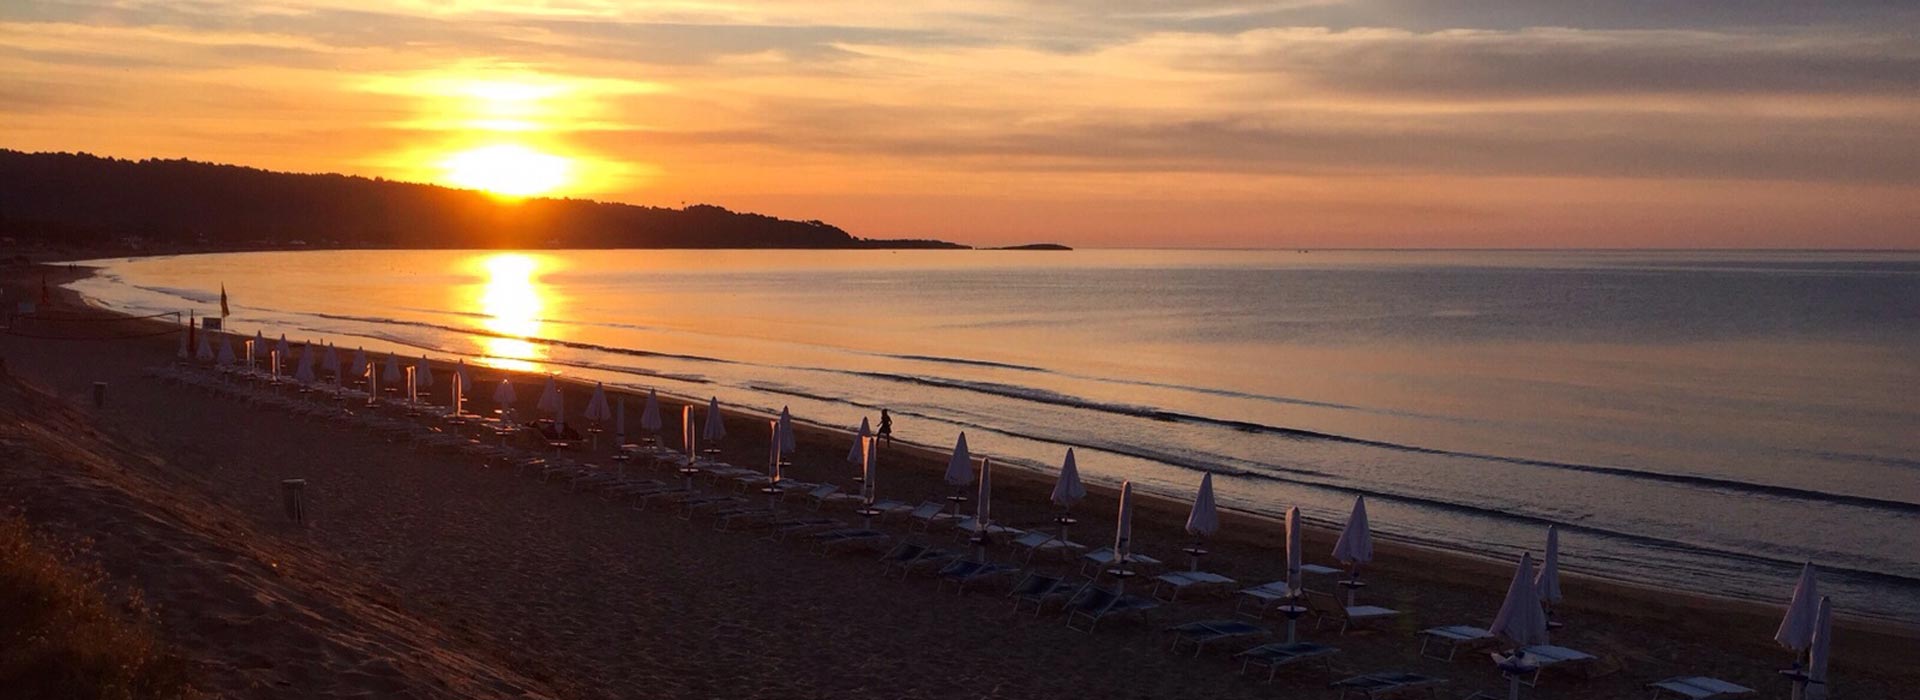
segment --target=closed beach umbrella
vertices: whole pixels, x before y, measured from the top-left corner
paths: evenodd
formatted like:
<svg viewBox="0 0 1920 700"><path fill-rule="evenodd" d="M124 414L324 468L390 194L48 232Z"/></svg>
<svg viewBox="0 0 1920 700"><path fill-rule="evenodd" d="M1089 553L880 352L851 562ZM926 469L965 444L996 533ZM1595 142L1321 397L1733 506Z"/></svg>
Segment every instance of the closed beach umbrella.
<svg viewBox="0 0 1920 700"><path fill-rule="evenodd" d="M350 366L349 375L356 377L362 377L367 375L368 363L368 359L362 347L356 347Z"/></svg>
<svg viewBox="0 0 1920 700"><path fill-rule="evenodd" d="M1114 561L1116 566L1124 566L1128 561L1130 555L1132 510L1131 497L1131 481L1123 481L1120 493L1117 511L1116 530L1113 547L1114 553Z"/></svg>
<svg viewBox="0 0 1920 700"><path fill-rule="evenodd" d="M562 408L561 399L557 382L554 376L548 374L543 389L535 408L550 413L556 413Z"/></svg>
<svg viewBox="0 0 1920 700"><path fill-rule="evenodd" d="M616 438L617 446L627 444L626 433L626 424L624 395L615 399L616 431Z"/></svg>
<svg viewBox="0 0 1920 700"><path fill-rule="evenodd" d="M199 360L205 362L215 361L216 356L212 348L208 333L202 332L197 334L197 347L195 351L195 357Z"/></svg>
<svg viewBox="0 0 1920 700"><path fill-rule="evenodd" d="M1494 636L1507 642L1516 650L1511 660L1513 669L1507 673L1510 687L1509 700L1518 700L1520 679L1524 672L1524 647L1548 644L1547 621L1534 584L1535 574L1530 552L1523 554L1505 599L1489 630Z"/></svg>
<svg viewBox="0 0 1920 700"><path fill-rule="evenodd" d="M316 350L312 344L303 345L294 375L296 381L303 384L310 384L315 380Z"/></svg>
<svg viewBox="0 0 1920 700"><path fill-rule="evenodd" d="M781 454L791 454L797 450L797 442L790 410L784 405L778 419L779 447Z"/></svg>
<svg viewBox="0 0 1920 700"><path fill-rule="evenodd" d="M1820 601L1812 644L1810 652L1808 674L1809 682L1804 696L1809 700L1825 700L1828 696L1828 669L1832 631L1830 598L1823 596Z"/></svg>
<svg viewBox="0 0 1920 700"><path fill-rule="evenodd" d="M325 347L322 358L322 368L337 384L342 382L339 353L332 344L328 343Z"/></svg>
<svg viewBox="0 0 1920 700"><path fill-rule="evenodd" d="M1219 523L1211 477L1209 473L1204 475L1191 507L1185 527L1187 533L1204 538L1218 531Z"/></svg>
<svg viewBox="0 0 1920 700"><path fill-rule="evenodd" d="M864 415L856 432L855 439L847 455L847 462L858 464L863 460L865 447L865 439L872 435L869 421Z"/></svg>
<svg viewBox="0 0 1920 700"><path fill-rule="evenodd" d="M682 405L682 438L686 456L690 464L697 458L695 439L695 432L692 421L692 405Z"/></svg>
<svg viewBox="0 0 1920 700"><path fill-rule="evenodd" d="M723 439L726 434L723 418L716 397L711 397L702 432L700 438L709 441L717 441Z"/></svg>
<svg viewBox="0 0 1920 700"><path fill-rule="evenodd" d="M1289 596L1297 600L1303 593L1303 530L1298 507L1291 507L1286 511L1284 520L1286 531L1286 585ZM1288 608L1287 643L1291 644L1296 641L1296 629L1297 619L1301 614L1297 608Z"/></svg>
<svg viewBox="0 0 1920 700"><path fill-rule="evenodd" d="M779 471L780 455L780 421L776 419L769 419L770 436L768 458L768 476L770 483L777 484L780 479Z"/></svg>
<svg viewBox="0 0 1920 700"><path fill-rule="evenodd" d="M591 421L597 422L612 419L612 412L607 399L603 383L596 382L596 387L584 412L584 417Z"/></svg>
<svg viewBox="0 0 1920 700"><path fill-rule="evenodd" d="M960 432L951 455L944 476L944 480L948 485L956 487L963 487L973 483L973 469L971 457L968 450L965 432Z"/></svg>
<svg viewBox="0 0 1920 700"><path fill-rule="evenodd" d="M566 422L566 413L564 391L555 385L553 396L554 431L557 437L565 439L564 431Z"/></svg>
<svg viewBox="0 0 1920 700"><path fill-rule="evenodd" d="M426 356L422 355L415 363L415 382L417 387L432 387L435 383L430 364Z"/></svg>
<svg viewBox="0 0 1920 700"><path fill-rule="evenodd" d="M1069 447L1058 478L1050 497L1051 502L1068 510L1087 495L1079 476L1073 449Z"/></svg>
<svg viewBox="0 0 1920 700"><path fill-rule="evenodd" d="M465 364L463 358L456 360L455 372L461 382L463 387L470 388L475 386L473 379L468 367Z"/></svg>
<svg viewBox="0 0 1920 700"><path fill-rule="evenodd" d="M219 355L219 363L222 365L234 365L237 361L230 338L223 335Z"/></svg>
<svg viewBox="0 0 1920 700"><path fill-rule="evenodd" d="M503 378L498 384L492 396L495 403L499 405L503 413L510 409L517 400L517 395L513 385L508 379Z"/></svg>
<svg viewBox="0 0 1920 700"><path fill-rule="evenodd" d="M267 344L261 331L257 330L255 337L251 343L242 343L246 364L249 369L254 368L257 354L265 354L267 351Z"/></svg>
<svg viewBox="0 0 1920 700"><path fill-rule="evenodd" d="M395 354L389 353L388 357L384 365L381 376L381 380L388 383L390 386L401 382L404 378L403 372Z"/></svg>
<svg viewBox="0 0 1920 700"><path fill-rule="evenodd" d="M1334 547L1333 555L1336 560L1352 567L1357 571L1358 567L1370 562L1373 555L1369 525L1363 495L1356 498L1351 514Z"/></svg>
<svg viewBox="0 0 1920 700"><path fill-rule="evenodd" d="M873 437L864 438L864 448L862 452L862 495L863 503L870 505L874 503L877 493L877 450L878 440Z"/></svg>
<svg viewBox="0 0 1920 700"><path fill-rule="evenodd" d="M653 389L649 389L648 395L644 404L641 419L641 427L645 430L658 433L664 425L660 406L657 397L657 392Z"/></svg>
<svg viewBox="0 0 1920 700"><path fill-rule="evenodd" d="M1543 603L1550 606L1561 601L1562 597L1558 572L1558 562L1559 554L1557 526L1549 526L1546 547L1538 574L1534 582L1537 594Z"/></svg>
<svg viewBox="0 0 1920 700"><path fill-rule="evenodd" d="M282 364L291 361L291 348L284 333L280 335L275 347Z"/></svg>
<svg viewBox="0 0 1920 700"><path fill-rule="evenodd" d="M991 511L991 476L990 458L982 458L980 465L980 472L975 507L974 525L976 534L984 538L990 525Z"/></svg>
<svg viewBox="0 0 1920 700"><path fill-rule="evenodd" d="M1814 566L1809 561L1804 566L1783 619L1774 638L1781 646L1796 652L1806 651L1811 646L1818 610L1819 597Z"/></svg>

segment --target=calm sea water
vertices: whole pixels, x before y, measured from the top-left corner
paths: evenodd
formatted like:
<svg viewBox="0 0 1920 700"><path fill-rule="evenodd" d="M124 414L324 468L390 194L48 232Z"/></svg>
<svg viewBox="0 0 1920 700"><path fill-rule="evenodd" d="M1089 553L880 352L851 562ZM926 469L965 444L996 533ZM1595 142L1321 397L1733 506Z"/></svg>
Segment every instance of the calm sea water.
<svg viewBox="0 0 1920 700"><path fill-rule="evenodd" d="M790 405L800 420L846 428L888 406L902 440L944 447L963 429L976 453L1051 471L1071 445L1087 478L1186 496L1212 470L1223 505L1275 514L1293 504L1318 521L1339 522L1354 494L1366 494L1377 531L1426 544L1505 558L1543 545L1544 523L1562 523L1566 569L1719 594L1784 601L1801 560L1816 560L1838 607L1854 614L1920 622L1920 263L1920 255L1852 253L1082 251L610 251L536 253L354 251L232 254L96 262L106 274L75 287L106 306L149 312L211 308L222 282L233 295L232 328L538 369L764 410Z"/></svg>

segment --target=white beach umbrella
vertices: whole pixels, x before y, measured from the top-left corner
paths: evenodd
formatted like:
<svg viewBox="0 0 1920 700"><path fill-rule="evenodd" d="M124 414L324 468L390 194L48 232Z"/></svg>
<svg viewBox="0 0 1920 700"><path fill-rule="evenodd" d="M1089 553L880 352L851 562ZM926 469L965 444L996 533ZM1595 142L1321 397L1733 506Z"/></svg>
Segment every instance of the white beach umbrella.
<svg viewBox="0 0 1920 700"><path fill-rule="evenodd" d="M1782 646L1796 652L1806 651L1811 644L1818 611L1819 596L1814 565L1808 561L1804 566L1782 621L1773 639Z"/></svg>
<svg viewBox="0 0 1920 700"><path fill-rule="evenodd" d="M283 363L291 361L291 347L284 333L280 335L275 347L276 350Z"/></svg>
<svg viewBox="0 0 1920 700"><path fill-rule="evenodd" d="M553 392L552 397L554 428L557 437L564 437L564 431L566 423L566 410L564 394L564 390L556 385Z"/></svg>
<svg viewBox="0 0 1920 700"><path fill-rule="evenodd" d="M196 359L205 362L215 361L216 356L212 348L210 339L207 332L201 331L197 333L197 347L195 351L195 355Z"/></svg>
<svg viewBox="0 0 1920 700"><path fill-rule="evenodd" d="M691 405L682 405L682 440L687 458L690 463L697 458L696 443L696 433L693 425Z"/></svg>
<svg viewBox="0 0 1920 700"><path fill-rule="evenodd" d="M1060 473L1050 497L1051 502L1068 510L1086 496L1086 491L1078 474L1076 461L1073 448L1068 448Z"/></svg>
<svg viewBox="0 0 1920 700"><path fill-rule="evenodd" d="M322 358L322 368L328 376L332 377L336 385L342 381L339 355L333 344L329 343L325 347Z"/></svg>
<svg viewBox="0 0 1920 700"><path fill-rule="evenodd" d="M1496 637L1509 643L1515 651L1512 657L1504 662L1514 667L1507 674L1509 682L1509 700L1518 700L1520 681L1525 665L1524 647L1548 644L1548 631L1546 617L1534 585L1535 574L1531 554L1524 552L1501 607L1488 631Z"/></svg>
<svg viewBox="0 0 1920 700"><path fill-rule="evenodd" d="M616 434L616 447L627 444L626 431L626 424L624 395L615 398Z"/></svg>
<svg viewBox="0 0 1920 700"><path fill-rule="evenodd" d="M509 379L503 378L498 384L492 396L493 401L500 406L504 414L517 400L517 394L512 383Z"/></svg>
<svg viewBox="0 0 1920 700"><path fill-rule="evenodd" d="M980 471L975 505L974 526L976 535L983 537L987 534L991 520L991 458L983 458L980 463Z"/></svg>
<svg viewBox="0 0 1920 700"><path fill-rule="evenodd" d="M780 479L780 438L781 432L779 419L769 419L770 436L767 468L769 482L776 485Z"/></svg>
<svg viewBox="0 0 1920 700"><path fill-rule="evenodd" d="M1131 481L1123 481L1120 493L1117 511L1116 529L1113 547L1116 566L1124 566L1127 562L1130 555L1132 514L1131 493Z"/></svg>
<svg viewBox="0 0 1920 700"><path fill-rule="evenodd" d="M855 439L847 455L847 461L858 465L863 460L865 439L872 435L869 420L863 416L855 435Z"/></svg>
<svg viewBox="0 0 1920 700"><path fill-rule="evenodd" d="M603 383L598 382L583 415L589 420L596 422L612 419L612 412L608 402Z"/></svg>
<svg viewBox="0 0 1920 700"><path fill-rule="evenodd" d="M1210 472L1204 475L1192 504L1189 517L1186 522L1185 529L1187 533L1203 538L1213 534L1218 530L1219 522Z"/></svg>
<svg viewBox="0 0 1920 700"><path fill-rule="evenodd" d="M640 420L642 429L654 432L660 431L664 425L660 406L657 397L657 393L654 389L650 389L643 407L643 412Z"/></svg>
<svg viewBox="0 0 1920 700"><path fill-rule="evenodd" d="M1818 609L1814 634L1810 651L1808 670L1808 682L1804 697L1808 700L1825 700L1829 695L1828 680L1828 670L1832 632L1831 599L1822 595Z"/></svg>
<svg viewBox="0 0 1920 700"><path fill-rule="evenodd" d="M301 384L312 384L315 380L316 352L312 344L303 345L293 378Z"/></svg>
<svg viewBox="0 0 1920 700"><path fill-rule="evenodd" d="M791 454L797 450L797 443L790 411L788 407L783 406L778 420L779 448L781 454Z"/></svg>
<svg viewBox="0 0 1920 700"><path fill-rule="evenodd" d="M973 468L971 456L969 452L965 433L961 432L958 437L947 466L944 476L944 482L951 486L962 487L971 484L973 480Z"/></svg>
<svg viewBox="0 0 1920 700"><path fill-rule="evenodd" d="M462 416L465 397L468 385L462 375L455 372L450 381L450 405L453 416L458 417Z"/></svg>
<svg viewBox="0 0 1920 700"><path fill-rule="evenodd" d="M1333 555L1337 561L1352 566L1357 571L1358 567L1371 561L1373 552L1364 496L1356 497L1352 512L1334 546Z"/></svg>
<svg viewBox="0 0 1920 700"><path fill-rule="evenodd" d="M554 414L562 408L557 381L553 375L548 375L541 394L535 406L538 410Z"/></svg>
<svg viewBox="0 0 1920 700"><path fill-rule="evenodd" d="M1547 534L1547 542L1539 571L1534 583L1538 597L1544 604L1551 605L1560 602L1562 598L1558 569L1559 550L1557 526L1550 525Z"/></svg>
<svg viewBox="0 0 1920 700"><path fill-rule="evenodd" d="M362 377L367 375L368 363L368 359L363 348L357 346L350 365L349 376Z"/></svg>
<svg viewBox="0 0 1920 700"><path fill-rule="evenodd" d="M389 353L388 357L384 365L381 376L382 381L386 382L390 385L399 384L404 378L403 371L395 354Z"/></svg>
<svg viewBox="0 0 1920 700"><path fill-rule="evenodd" d="M415 362L415 384L419 387L430 387L434 386L435 382L430 363L424 354Z"/></svg>
<svg viewBox="0 0 1920 700"><path fill-rule="evenodd" d="M262 332L257 330L252 343L241 342L247 367L251 369L255 367L257 355L264 355L267 351L267 345Z"/></svg>
<svg viewBox="0 0 1920 700"><path fill-rule="evenodd" d="M877 494L877 469L878 439L870 436L864 439L864 448L862 452L862 482L861 487L863 504L871 505L875 501Z"/></svg>
<svg viewBox="0 0 1920 700"><path fill-rule="evenodd" d="M726 436L726 432L723 419L716 396L711 398L700 437L704 440L711 441L717 441L722 439Z"/></svg>
<svg viewBox="0 0 1920 700"><path fill-rule="evenodd" d="M1286 531L1286 583L1288 595L1296 600L1290 604L1287 614L1287 643L1294 643L1297 638L1296 632L1297 620L1301 613L1299 608L1293 607L1297 600L1303 593L1303 530L1298 507L1289 507L1285 514L1284 520Z"/></svg>
<svg viewBox="0 0 1920 700"><path fill-rule="evenodd" d="M219 364L230 366L236 364L237 360L229 337L223 335L219 355Z"/></svg>
<svg viewBox="0 0 1920 700"><path fill-rule="evenodd" d="M455 372L464 387L470 388L475 386L472 376L468 367L464 362L464 358L461 358L456 361Z"/></svg>

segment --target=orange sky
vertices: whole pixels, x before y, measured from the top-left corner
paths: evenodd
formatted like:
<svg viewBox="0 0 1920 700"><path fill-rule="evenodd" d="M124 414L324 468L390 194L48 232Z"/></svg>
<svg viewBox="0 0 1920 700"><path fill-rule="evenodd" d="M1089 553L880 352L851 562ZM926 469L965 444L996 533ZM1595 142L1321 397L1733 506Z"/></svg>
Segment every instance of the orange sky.
<svg viewBox="0 0 1920 700"><path fill-rule="evenodd" d="M293 171L325 171L671 206L701 202L801 219L824 219L865 237L934 237L985 245L1046 240L1085 246L1434 247L1920 247L1920 11L1880 2L1780 3L1703 0L1650 10L1646 3L1496 0L1209 2L975 0L943 3L546 1L531 9L486 1L188 3L139 0L7 3L0 13L0 147L139 157L181 157Z"/></svg>

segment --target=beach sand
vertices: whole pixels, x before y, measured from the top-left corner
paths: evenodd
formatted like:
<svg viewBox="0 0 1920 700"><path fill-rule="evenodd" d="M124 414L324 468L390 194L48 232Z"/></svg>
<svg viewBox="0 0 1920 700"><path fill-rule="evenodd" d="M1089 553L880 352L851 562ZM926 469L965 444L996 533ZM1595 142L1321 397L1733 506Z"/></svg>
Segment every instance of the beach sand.
<svg viewBox="0 0 1920 700"><path fill-rule="evenodd" d="M633 508L461 457L418 451L349 429L170 385L145 373L172 362L176 339L54 340L0 336L8 372L57 398L62 419L38 431L86 435L114 458L79 477L61 478L62 454L9 464L0 481L0 501L59 531L94 536L98 557L160 607L167 634L202 659L209 686L233 697L684 697L1327 697L1327 674L1291 668L1270 685L1245 675L1224 652L1170 655L1164 626L1234 616L1232 598L1180 599L1135 621L1104 621L1093 635L1067 630L1058 614L1015 617L1001 587L953 595L925 577L882 579L872 554L819 556L804 547L680 520L671 508ZM1602 656L1594 678L1548 673L1540 691L1561 698L1645 698L1644 683L1675 675L1712 675L1785 698L1788 686L1775 675L1792 657L1770 641L1779 610L1770 606L1681 594L1568 575L1554 642ZM1344 635L1303 624L1303 638L1337 646L1336 675L1400 669L1448 678L1446 697L1505 688L1485 654L1464 653L1453 663L1419 657L1418 629L1436 625L1488 623L1512 574L1512 564L1434 552L1381 541L1361 601L1407 612L1387 627ZM1903 698L1920 686L1920 641L1910 629L1844 620L1833 656L1836 698ZM1283 532L1272 520L1225 512L1203 567L1254 585L1281 578ZM897 445L883 452L880 497L914 501L944 496L944 452ZM1046 501L1052 476L1001 468L995 472L995 521L1039 528L1055 514ZM1135 549L1183 568L1185 503L1142 498L1136 508ZM847 434L803 424L791 478L851 485ZM723 458L748 468L765 463L766 416L729 415ZM1111 537L1114 495L1097 487L1076 510L1075 540L1100 547ZM308 479L312 513L305 528L285 523L278 486L286 478ZM1308 561L1330 565L1331 532L1307 536ZM14 274L6 299L38 294L38 275ZM522 413L532 416L538 378L521 379ZM105 408L88 404L94 381L110 383ZM18 424L41 425L31 399L22 399ZM588 391L569 391L576 426ZM482 387L498 381L500 372L475 368ZM926 538L958 548L954 535L937 531ZM137 526L143 538L121 544L116 536ZM669 434L674 431L679 405L668 400ZM1579 552L1569 548L1565 565L1577 569ZM854 424L857 415L819 418ZM58 305L77 313L71 294Z"/></svg>

